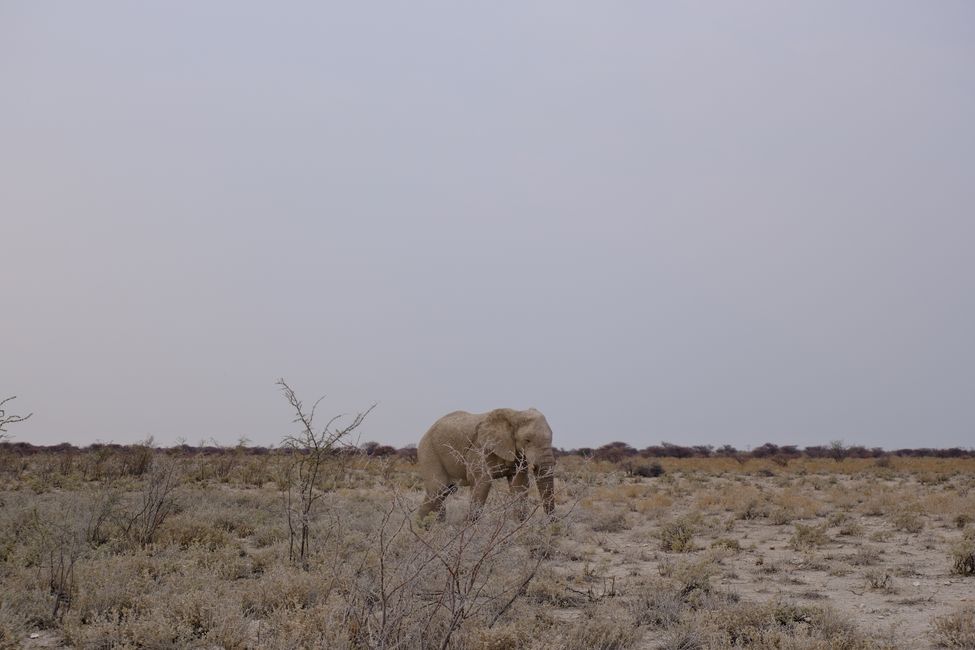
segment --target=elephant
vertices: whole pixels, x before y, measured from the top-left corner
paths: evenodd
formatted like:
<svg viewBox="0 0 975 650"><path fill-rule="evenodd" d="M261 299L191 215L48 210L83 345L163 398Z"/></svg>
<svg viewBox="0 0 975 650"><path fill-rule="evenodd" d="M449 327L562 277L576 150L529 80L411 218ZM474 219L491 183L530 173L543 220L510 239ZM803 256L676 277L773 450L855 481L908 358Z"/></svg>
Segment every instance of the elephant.
<svg viewBox="0 0 975 650"><path fill-rule="evenodd" d="M435 510L439 521L445 518L444 500L460 486L472 486L471 515L475 519L487 499L493 479L504 477L508 479L510 492L518 498L519 516L523 516L524 503L529 489L528 470L534 471L538 490L546 515L554 513L554 471L555 459L552 447L552 431L544 415L536 409L520 411L501 407L485 413L476 414L463 411L452 412L438 419L423 436L418 445L418 466L422 474L426 497L419 509L418 516L421 522Z"/></svg>

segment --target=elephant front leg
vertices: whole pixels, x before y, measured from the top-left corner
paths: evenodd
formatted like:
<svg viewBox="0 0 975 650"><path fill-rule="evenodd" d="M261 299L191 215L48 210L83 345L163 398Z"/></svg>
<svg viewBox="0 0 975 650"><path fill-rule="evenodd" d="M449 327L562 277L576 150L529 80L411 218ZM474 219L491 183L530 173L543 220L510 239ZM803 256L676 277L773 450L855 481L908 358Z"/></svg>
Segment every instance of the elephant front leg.
<svg viewBox="0 0 975 650"><path fill-rule="evenodd" d="M510 492L513 498L514 507L514 511L519 521L524 521L527 516L527 498L529 487L530 488L527 468L519 468L514 475L508 477Z"/></svg>
<svg viewBox="0 0 975 650"><path fill-rule="evenodd" d="M487 474L476 477L472 484L472 493L471 508L469 516L472 521L478 518L485 504L491 488L491 477Z"/></svg>

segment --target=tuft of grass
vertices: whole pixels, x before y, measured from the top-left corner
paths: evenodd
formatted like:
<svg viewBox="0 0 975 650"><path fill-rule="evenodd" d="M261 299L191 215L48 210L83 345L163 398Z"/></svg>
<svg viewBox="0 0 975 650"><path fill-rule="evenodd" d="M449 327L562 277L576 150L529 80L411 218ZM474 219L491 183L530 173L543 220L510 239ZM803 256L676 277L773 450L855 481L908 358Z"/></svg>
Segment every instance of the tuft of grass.
<svg viewBox="0 0 975 650"><path fill-rule="evenodd" d="M939 646L950 648L975 648L975 606L967 605L948 614L937 617L932 621L931 632L934 639Z"/></svg>

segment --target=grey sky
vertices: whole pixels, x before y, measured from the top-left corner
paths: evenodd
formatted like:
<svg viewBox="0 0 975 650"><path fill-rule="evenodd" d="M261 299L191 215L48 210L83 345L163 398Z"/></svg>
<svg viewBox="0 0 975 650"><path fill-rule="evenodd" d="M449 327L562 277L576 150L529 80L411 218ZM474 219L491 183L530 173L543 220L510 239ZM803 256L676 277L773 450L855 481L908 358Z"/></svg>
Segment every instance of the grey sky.
<svg viewBox="0 0 975 650"><path fill-rule="evenodd" d="M323 413L348 412L381 402L362 429L364 439L406 445L445 411L535 406L548 414L559 446L595 445L621 438L635 444L819 444L834 439L885 447L973 445L975 430L975 5L970 2L528 3L241 3L3 3L0 16L0 391L35 417L10 431L17 439L41 443L188 439L275 444L289 430L290 414L273 381L284 376L308 403L324 392Z"/></svg>

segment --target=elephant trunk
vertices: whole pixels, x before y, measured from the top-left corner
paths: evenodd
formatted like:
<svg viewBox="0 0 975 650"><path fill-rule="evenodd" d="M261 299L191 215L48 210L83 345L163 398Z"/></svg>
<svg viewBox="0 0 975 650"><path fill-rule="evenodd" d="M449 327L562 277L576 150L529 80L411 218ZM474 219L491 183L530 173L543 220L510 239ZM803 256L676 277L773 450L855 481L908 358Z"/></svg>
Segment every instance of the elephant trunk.
<svg viewBox="0 0 975 650"><path fill-rule="evenodd" d="M548 462L543 462L535 466L536 485L546 514L553 514L555 507L554 480L554 470L555 468L554 457Z"/></svg>

